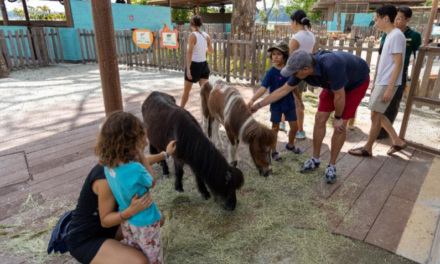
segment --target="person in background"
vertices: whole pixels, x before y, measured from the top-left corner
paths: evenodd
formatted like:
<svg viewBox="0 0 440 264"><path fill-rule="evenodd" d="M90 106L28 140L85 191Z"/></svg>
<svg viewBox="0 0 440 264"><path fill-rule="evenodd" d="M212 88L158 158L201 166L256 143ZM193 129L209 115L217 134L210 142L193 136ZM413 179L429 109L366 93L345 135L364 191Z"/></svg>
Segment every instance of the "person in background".
<svg viewBox="0 0 440 264"><path fill-rule="evenodd" d="M406 48L404 64L403 68L402 81L397 90L390 104L385 111L384 116L393 124L397 116L400 107L400 103L406 88L407 77L408 75L408 70L411 54L414 54L414 58L416 57L416 53L418 49L422 43L422 38L420 33L412 29L407 24L410 23L412 15L412 11L409 7L403 6L396 8L398 12L394 22L395 27L399 29L404 33L406 40ZM382 127L377 139L389 138L389 135L383 127ZM382 36L379 52L380 54L382 51L383 45L387 36L385 32Z"/></svg>
<svg viewBox="0 0 440 264"><path fill-rule="evenodd" d="M206 33L201 31L202 24L202 18L198 15L196 15L191 18L190 27L193 32L189 35L188 44L187 63L184 74L185 75L184 90L181 101L181 107L184 108L189 98L189 95L192 88L193 84L198 82L201 87L209 78L210 70L207 62L206 53L212 54L213 50L211 41L210 36Z"/></svg>
<svg viewBox="0 0 440 264"><path fill-rule="evenodd" d="M390 155L407 147L404 141L399 138L390 121L384 114L394 96L402 82L404 56L406 48L406 40L402 31L394 26L394 21L397 15L397 11L396 7L390 4L384 4L376 9L374 19L378 29L387 33L387 37L383 46L382 53L379 64L378 73L374 85L372 89L368 107L371 111L371 119L372 123L368 139L366 143L363 147L356 148L349 150L350 154L358 156L372 156L372 150L374 142L379 134L382 125L390 135L392 139L392 146L386 154Z"/></svg>
<svg viewBox="0 0 440 264"><path fill-rule="evenodd" d="M306 14L303 10L299 9L294 12L290 17L291 21L291 27L295 34L290 41L289 46L289 55L298 50L305 50L308 52L313 53L316 51L315 42L315 37L311 31L310 32L311 26L310 21ZM307 82L301 81L298 86L298 89L300 93L300 97L295 99L297 118L298 132L297 130L296 138L305 140L306 136L303 125L304 125L304 112L299 110L299 100L302 100L302 93L307 89ZM284 122L280 123L284 125Z"/></svg>

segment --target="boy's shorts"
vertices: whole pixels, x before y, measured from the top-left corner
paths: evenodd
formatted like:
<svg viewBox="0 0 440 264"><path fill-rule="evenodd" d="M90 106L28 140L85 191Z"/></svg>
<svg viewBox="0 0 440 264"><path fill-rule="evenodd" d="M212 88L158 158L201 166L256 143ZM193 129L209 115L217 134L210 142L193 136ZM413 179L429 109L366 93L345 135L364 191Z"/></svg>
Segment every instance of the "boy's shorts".
<svg viewBox="0 0 440 264"><path fill-rule="evenodd" d="M370 97L368 108L369 110L381 113L385 113L386 109L387 109L391 102L385 103L382 100L382 98L387 89L388 85L376 85ZM394 86L393 89L392 98L393 98L399 86Z"/></svg>
<svg viewBox="0 0 440 264"><path fill-rule="evenodd" d="M285 120L288 121L297 121L296 109L295 107L290 110L286 111L287 112L277 111L271 110L271 116L270 121L273 123L280 123L282 118L282 114L286 115L285 116Z"/></svg>
<svg viewBox="0 0 440 264"><path fill-rule="evenodd" d="M368 88L370 80L369 75L366 80L357 88L351 91L345 93L345 105L342 117L343 120L348 120L355 117L356 111L360 103L364 97ZM319 96L319 102L318 111L323 112L331 112L335 110L334 101L334 93L328 90L324 89Z"/></svg>

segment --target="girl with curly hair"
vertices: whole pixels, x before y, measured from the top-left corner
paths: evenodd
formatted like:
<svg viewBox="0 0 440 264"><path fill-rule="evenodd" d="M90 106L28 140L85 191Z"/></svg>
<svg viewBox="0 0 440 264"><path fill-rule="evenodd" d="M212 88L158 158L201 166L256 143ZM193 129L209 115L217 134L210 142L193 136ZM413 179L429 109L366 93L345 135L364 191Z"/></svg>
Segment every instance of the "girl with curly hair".
<svg viewBox="0 0 440 264"><path fill-rule="evenodd" d="M165 219L161 214L154 203L146 209L137 213L128 219L124 218L121 212L130 206L131 199L136 193L140 197L155 186L155 178L149 163L143 153L144 149L148 144L146 140L146 131L141 121L131 113L118 111L111 114L104 123L101 130L95 150L95 154L99 157L99 162L104 168L106 178L119 206L119 216L121 220L128 220L122 223L122 234L128 245L140 249L147 257L150 263L163 263L163 254L160 228L163 224ZM105 217L101 222L105 225ZM165 151L164 156L170 156Z"/></svg>

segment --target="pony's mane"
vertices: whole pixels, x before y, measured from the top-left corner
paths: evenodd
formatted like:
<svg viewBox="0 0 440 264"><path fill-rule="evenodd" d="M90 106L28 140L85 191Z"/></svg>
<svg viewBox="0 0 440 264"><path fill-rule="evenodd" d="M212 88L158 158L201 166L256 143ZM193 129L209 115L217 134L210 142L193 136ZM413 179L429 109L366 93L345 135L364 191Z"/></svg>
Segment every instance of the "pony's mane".
<svg viewBox="0 0 440 264"><path fill-rule="evenodd" d="M254 138L258 138L259 143L263 143L270 144L276 140L276 134L269 128L255 120L255 121L250 123L245 129L244 127L245 130L243 134L244 138L244 141L248 144L250 144L253 139Z"/></svg>
<svg viewBox="0 0 440 264"><path fill-rule="evenodd" d="M173 133L173 138L177 140L177 146L176 151L177 157L182 159L185 163L189 165L194 173L202 177L210 189L215 194L223 194L226 187L226 176L231 167L223 155L218 151L214 145L205 135L198 122L188 111L176 106L174 102L170 102L162 101L167 104L160 111L172 111L169 120L162 120L168 122L168 126L174 131L163 131L166 133Z"/></svg>

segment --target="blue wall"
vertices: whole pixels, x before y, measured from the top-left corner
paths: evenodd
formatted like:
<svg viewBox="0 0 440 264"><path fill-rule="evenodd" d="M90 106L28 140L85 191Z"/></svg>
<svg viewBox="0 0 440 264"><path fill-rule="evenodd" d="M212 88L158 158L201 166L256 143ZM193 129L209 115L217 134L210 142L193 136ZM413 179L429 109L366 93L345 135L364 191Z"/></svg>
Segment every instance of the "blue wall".
<svg viewBox="0 0 440 264"><path fill-rule="evenodd" d="M149 29L153 31L161 29L164 27L163 23L167 23L170 28L171 26L171 11L169 7L147 6L139 5L117 4L112 4L112 10L114 22L114 28L117 30L137 28L142 29ZM71 3L72 19L73 17L74 28L59 28L63 52L64 60L81 61L81 53L77 30L79 28L89 30L93 29L93 21L91 9L91 5L89 1L79 1L73 0ZM22 29L25 31L27 27L4 26L0 26L0 31L2 28L7 36L8 29L12 32ZM133 21L129 20L131 15L133 15Z"/></svg>
<svg viewBox="0 0 440 264"><path fill-rule="evenodd" d="M368 26L371 21L373 18L374 14L355 14L354 18L353 25ZM334 16L333 21L331 21L327 22L327 30L330 31L336 31L337 29L337 14L334 14ZM341 17L341 30L345 32L345 26L346 14L342 12Z"/></svg>

